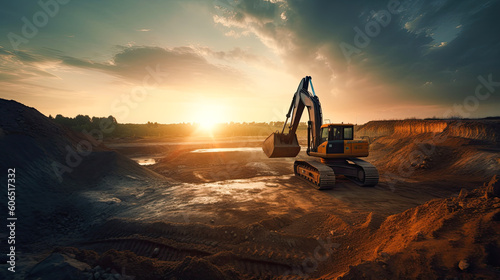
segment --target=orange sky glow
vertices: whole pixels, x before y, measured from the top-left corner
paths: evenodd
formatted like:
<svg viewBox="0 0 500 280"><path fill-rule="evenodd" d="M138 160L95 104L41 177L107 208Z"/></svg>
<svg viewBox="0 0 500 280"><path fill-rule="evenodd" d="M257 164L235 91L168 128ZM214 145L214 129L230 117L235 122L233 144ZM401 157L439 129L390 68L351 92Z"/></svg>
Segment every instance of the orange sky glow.
<svg viewBox="0 0 500 280"><path fill-rule="evenodd" d="M60 114L70 117L80 114L95 116L113 115L120 123L145 123L149 121L163 123L197 122L209 126L214 123L283 121L292 97L301 79L307 75L312 76L314 87L322 105L324 118L334 122L366 123L370 120L461 116L466 117L482 117L499 115L500 96L493 93L500 76L498 64L500 54L489 30L480 27L497 19L491 12L498 4L467 1L453 6L437 3L430 5L420 1L410 5L402 1L361 1L357 4L316 1L305 3L284 0L228 1L157 1L149 3L133 1L114 1L82 3L46 0L53 5L8 3L2 11L0 49L0 98L13 99L37 109L47 116ZM47 14L46 19L33 16L41 11ZM479 85L485 90L481 96L476 92Z"/></svg>

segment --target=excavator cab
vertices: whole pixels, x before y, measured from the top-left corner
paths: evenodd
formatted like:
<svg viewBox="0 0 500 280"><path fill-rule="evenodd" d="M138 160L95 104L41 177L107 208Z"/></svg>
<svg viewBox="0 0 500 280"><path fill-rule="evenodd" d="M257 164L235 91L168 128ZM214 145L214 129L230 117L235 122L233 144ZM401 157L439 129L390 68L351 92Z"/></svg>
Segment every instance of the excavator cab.
<svg viewBox="0 0 500 280"><path fill-rule="evenodd" d="M325 124L321 126L321 133L320 144L316 150L311 151L310 155L319 157L332 159L336 158L357 157L366 157L369 153L369 144L367 140L359 139L354 139L354 126L351 124L345 124Z"/></svg>
<svg viewBox="0 0 500 280"><path fill-rule="evenodd" d="M328 125L323 125L321 128L321 136L320 143L322 143L329 140L352 140L353 138L353 125L335 124L326 124Z"/></svg>

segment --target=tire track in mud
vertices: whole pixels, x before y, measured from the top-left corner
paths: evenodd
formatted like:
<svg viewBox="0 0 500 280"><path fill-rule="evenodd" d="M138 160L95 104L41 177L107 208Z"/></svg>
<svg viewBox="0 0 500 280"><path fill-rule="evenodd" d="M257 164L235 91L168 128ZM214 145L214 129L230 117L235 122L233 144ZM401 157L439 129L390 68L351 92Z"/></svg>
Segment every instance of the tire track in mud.
<svg viewBox="0 0 500 280"><path fill-rule="evenodd" d="M245 228L241 228L230 226L211 226L200 224L175 224L159 222L147 224L118 220L111 220L93 233L89 240L80 243L80 248L93 250L100 253L113 249L119 251L131 251L137 255L163 261L180 262L189 256L207 259L215 265L224 268L233 269L242 273L259 277L268 276L281 276L302 270L304 260L311 257L311 251L319 245L317 239L280 234L274 231L270 231L259 225L251 225Z"/></svg>
<svg viewBox="0 0 500 280"><path fill-rule="evenodd" d="M167 244L160 241L149 240L138 237L128 237L124 238L113 238L94 241L83 242L84 247L87 247L99 252L103 252L110 249L114 249L120 251L128 250L135 253L137 255L153 258L164 261L179 261L185 258L186 256L203 257L211 255L211 253L203 250L192 248L179 248L173 245Z"/></svg>

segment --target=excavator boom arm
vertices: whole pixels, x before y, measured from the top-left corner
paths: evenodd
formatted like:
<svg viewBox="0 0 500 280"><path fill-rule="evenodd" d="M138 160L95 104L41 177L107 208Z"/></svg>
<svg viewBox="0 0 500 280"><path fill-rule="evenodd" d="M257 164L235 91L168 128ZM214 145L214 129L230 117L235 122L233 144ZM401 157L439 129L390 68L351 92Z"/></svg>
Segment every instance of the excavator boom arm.
<svg viewBox="0 0 500 280"><path fill-rule="evenodd" d="M296 132L298 128L302 114L305 108L307 108L309 116L308 131L308 150L316 150L319 144L319 135L322 122L322 117L321 106L318 97L309 93L308 88L310 83L312 87L311 76L307 76L302 79L293 97L282 132L280 133L274 133L265 140L262 148L268 157L295 157L300 150L300 147L297 140ZM288 134L283 134L288 121L290 117L290 124Z"/></svg>

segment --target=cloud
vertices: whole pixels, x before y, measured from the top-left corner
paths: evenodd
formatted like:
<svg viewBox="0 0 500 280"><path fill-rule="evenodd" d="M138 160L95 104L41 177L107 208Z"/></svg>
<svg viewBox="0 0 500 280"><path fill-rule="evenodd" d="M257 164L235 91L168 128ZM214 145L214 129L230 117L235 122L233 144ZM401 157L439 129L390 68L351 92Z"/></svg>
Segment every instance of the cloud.
<svg viewBox="0 0 500 280"><path fill-rule="evenodd" d="M268 68L275 69L278 67L272 61L267 58L263 56L257 55L247 50L237 47L227 51L216 51L208 47L198 47L194 49L205 57L211 57L215 58L219 60L231 62L243 62L247 64L252 64L258 66L262 66Z"/></svg>
<svg viewBox="0 0 500 280"><path fill-rule="evenodd" d="M17 83L21 81L39 77L46 78L54 78L55 76L44 69L44 65L50 64L50 60L42 56L33 54L23 51L12 52L5 49L0 46L0 82Z"/></svg>
<svg viewBox="0 0 500 280"><path fill-rule="evenodd" d="M79 68L103 73L120 78L125 83L142 85L146 81L148 85L156 87L174 89L184 91L205 91L220 88L228 88L237 89L244 85L244 74L229 66L222 64L215 64L208 61L204 56L212 56L222 60L241 59L258 61L258 57L250 54L240 49L235 49L228 52L217 52L208 48L198 49L191 47L164 48L148 46L133 46L131 47L123 47L107 61L98 61L65 55L56 50L46 50L45 55L35 54L24 51L13 53L0 47L0 57L4 58L0 61L0 69L4 72L0 77L0 81L9 82L16 82L35 77L57 77L44 70L44 64L56 64L58 69L65 68Z"/></svg>
<svg viewBox="0 0 500 280"><path fill-rule="evenodd" d="M286 70L296 76L312 75L320 92L339 94L362 103L376 90L390 89L385 99L374 100L376 105L387 106L386 100L393 103L401 102L450 105L461 102L473 93L478 83L478 76L492 74L495 80L500 80L500 39L497 35L494 26L500 26L500 19L497 15L500 8L500 1L392 1L388 0L340 1L314 0L308 1L290 0L286 1L243 0L224 5L214 17L214 22L232 30L236 33L251 32L283 58L286 64ZM390 9L391 2L399 8L389 14L390 18L382 25L380 15ZM365 46L356 45L357 27L369 41ZM347 59L341 43L348 44L356 49ZM490 101L500 103L500 95L490 97ZM427 83L433 87L421 87ZM374 36L367 36L368 32Z"/></svg>
<svg viewBox="0 0 500 280"><path fill-rule="evenodd" d="M63 57L62 62L67 65L84 68L94 69L129 80L130 79L137 82L141 82L148 76L161 76L161 81L160 86L183 88L202 88L209 85L213 86L236 83L242 80L242 74L236 70L230 67L222 65L216 65L209 62L195 49L190 47L165 48L145 46L138 47L127 47L117 54L108 62L98 62L70 57Z"/></svg>

